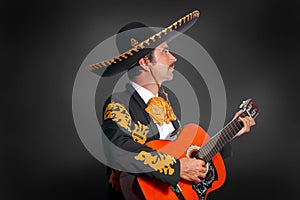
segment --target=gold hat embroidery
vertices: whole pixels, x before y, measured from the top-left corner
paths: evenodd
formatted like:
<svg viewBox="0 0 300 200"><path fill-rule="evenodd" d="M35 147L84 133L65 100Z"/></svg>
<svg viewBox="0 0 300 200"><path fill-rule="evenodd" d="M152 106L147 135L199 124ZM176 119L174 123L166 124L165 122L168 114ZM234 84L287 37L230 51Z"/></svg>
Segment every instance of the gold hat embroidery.
<svg viewBox="0 0 300 200"><path fill-rule="evenodd" d="M135 38L131 38L130 40L131 44L132 47L136 47L139 43Z"/></svg>

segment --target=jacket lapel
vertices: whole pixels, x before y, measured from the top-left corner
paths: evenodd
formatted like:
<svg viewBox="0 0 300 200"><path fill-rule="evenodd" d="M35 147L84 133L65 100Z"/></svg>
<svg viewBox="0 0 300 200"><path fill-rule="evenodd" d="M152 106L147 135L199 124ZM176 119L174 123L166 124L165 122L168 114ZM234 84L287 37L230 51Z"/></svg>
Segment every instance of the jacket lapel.
<svg viewBox="0 0 300 200"><path fill-rule="evenodd" d="M147 106L144 101L131 84L127 84L126 87L126 88L130 95L130 111L132 119L137 123L137 120L140 120L140 122L148 126L150 130L153 135L151 133L151 136L159 137L158 130L156 125L153 121L150 116L145 110L146 106ZM180 123L178 118L177 120L171 121L175 129L175 131L179 129L180 127ZM163 94L159 93L159 96L165 98Z"/></svg>
<svg viewBox="0 0 300 200"><path fill-rule="evenodd" d="M127 91L131 94L129 107L132 119L137 123L138 120L142 123L148 126L150 130L151 135L149 135L151 139L152 138L153 140L153 136L155 139L159 138L158 130L157 127L151 118L149 114L145 111L146 105L144 101L133 87L131 84L127 84L126 87Z"/></svg>

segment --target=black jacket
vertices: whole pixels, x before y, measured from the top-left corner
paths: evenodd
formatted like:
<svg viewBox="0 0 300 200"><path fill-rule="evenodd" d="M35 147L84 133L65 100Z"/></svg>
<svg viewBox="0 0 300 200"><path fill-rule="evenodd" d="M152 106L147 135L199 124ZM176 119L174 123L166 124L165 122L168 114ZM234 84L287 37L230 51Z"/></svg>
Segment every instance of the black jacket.
<svg viewBox="0 0 300 200"><path fill-rule="evenodd" d="M103 114L103 119L102 128L105 135L111 142L106 142L104 146L108 164L108 180L110 189L118 189L117 183L119 171L125 171L138 176L146 176L155 178L172 186L176 185L180 178L180 161L176 158L166 154L156 152L156 151L145 145L148 141L159 139L159 132L148 113L145 111L146 105L144 101L130 84L128 84L125 91L113 95L108 99L104 105ZM178 119L172 122L176 132L181 127Z"/></svg>

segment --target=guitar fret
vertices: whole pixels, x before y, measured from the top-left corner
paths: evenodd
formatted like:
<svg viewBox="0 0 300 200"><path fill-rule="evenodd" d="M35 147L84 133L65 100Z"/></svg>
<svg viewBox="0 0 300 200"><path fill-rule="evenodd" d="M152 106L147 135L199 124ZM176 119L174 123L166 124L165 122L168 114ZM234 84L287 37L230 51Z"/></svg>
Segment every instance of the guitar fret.
<svg viewBox="0 0 300 200"><path fill-rule="evenodd" d="M233 121L231 125L232 129L236 132L240 131L239 130L239 129L236 125L235 121Z"/></svg>
<svg viewBox="0 0 300 200"><path fill-rule="evenodd" d="M204 160L207 162L211 160L211 159L207 153L204 157Z"/></svg>
<svg viewBox="0 0 300 200"><path fill-rule="evenodd" d="M206 159L210 160L211 159L213 154L212 150L214 149L212 145L212 142L214 142L215 138L213 138L203 146L203 150L204 148L206 152L206 156L207 158Z"/></svg>
<svg viewBox="0 0 300 200"><path fill-rule="evenodd" d="M242 127L240 123L236 119L234 120L226 126L224 127L225 128L213 137L204 145L201 148L203 152L204 158L207 161L211 160L215 154L221 150L235 135Z"/></svg>
<svg viewBox="0 0 300 200"><path fill-rule="evenodd" d="M221 137L222 139L222 135L220 135L219 134L217 143L219 151L225 144L224 142L223 144ZM217 153L216 151L215 154Z"/></svg>
<svg viewBox="0 0 300 200"><path fill-rule="evenodd" d="M236 123L233 123L233 124L236 129L239 129L238 124L238 122L237 121L233 121Z"/></svg>
<svg viewBox="0 0 300 200"><path fill-rule="evenodd" d="M237 118L233 120L223 128L220 132L210 139L207 143L202 146L202 156L203 154L205 160L208 161L210 161L216 153L220 151L227 143L231 141L231 140L243 127L243 123ZM244 117L248 115L246 110L240 116L240 117Z"/></svg>
<svg viewBox="0 0 300 200"><path fill-rule="evenodd" d="M202 158L205 159L205 155L202 148L201 147L198 151L198 155L199 153L198 157L200 158L204 157Z"/></svg>
<svg viewBox="0 0 300 200"><path fill-rule="evenodd" d="M213 139L209 141L206 146L207 148L207 150L206 150L210 156L211 153L212 145L213 144L211 144L213 140Z"/></svg>
<svg viewBox="0 0 300 200"><path fill-rule="evenodd" d="M234 120L233 123L230 124L229 127L231 131L229 133L230 139L232 139L234 137L235 133L239 131L240 130L236 130L234 124Z"/></svg>
<svg viewBox="0 0 300 200"><path fill-rule="evenodd" d="M223 135L220 135L220 140L221 146L224 146L226 143L226 139L225 141Z"/></svg>
<svg viewBox="0 0 300 200"><path fill-rule="evenodd" d="M227 132L231 130L228 130L228 128L227 126L225 129L224 127L223 134L223 135L227 142L231 140L230 134Z"/></svg>
<svg viewBox="0 0 300 200"><path fill-rule="evenodd" d="M238 128L236 129L240 130L244 127L243 126L242 122L239 122L237 119L236 122L233 124Z"/></svg>
<svg viewBox="0 0 300 200"><path fill-rule="evenodd" d="M223 135L227 142L230 141L231 138L229 134L228 133L227 128L226 126L222 132L223 132Z"/></svg>
<svg viewBox="0 0 300 200"><path fill-rule="evenodd" d="M223 147L227 142L226 134L222 133L224 134L220 134L220 137L223 142L222 145L223 143Z"/></svg>
<svg viewBox="0 0 300 200"><path fill-rule="evenodd" d="M205 145L201 148L203 153L203 155L202 153L203 157L207 157L208 153L209 153L206 147L206 145ZM206 160L206 159L205 158L205 160Z"/></svg>

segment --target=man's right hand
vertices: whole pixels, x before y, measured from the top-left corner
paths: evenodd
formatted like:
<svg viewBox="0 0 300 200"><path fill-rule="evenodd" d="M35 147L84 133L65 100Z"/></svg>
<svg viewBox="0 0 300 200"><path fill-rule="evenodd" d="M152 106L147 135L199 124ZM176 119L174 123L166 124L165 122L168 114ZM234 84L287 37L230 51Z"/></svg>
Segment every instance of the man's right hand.
<svg viewBox="0 0 300 200"><path fill-rule="evenodd" d="M200 178L205 178L207 170L205 162L202 160L201 160L194 158L181 158L180 161L180 177L183 179L194 182L199 182L201 181Z"/></svg>

